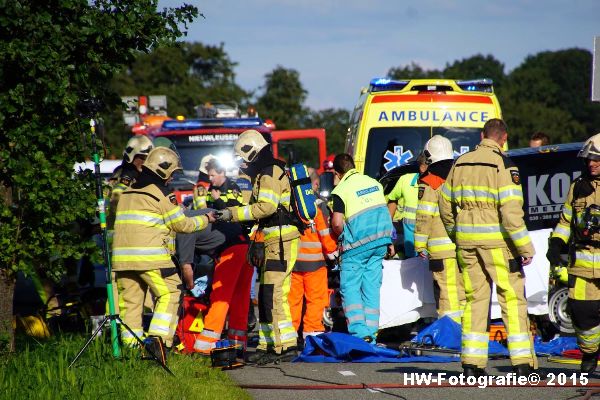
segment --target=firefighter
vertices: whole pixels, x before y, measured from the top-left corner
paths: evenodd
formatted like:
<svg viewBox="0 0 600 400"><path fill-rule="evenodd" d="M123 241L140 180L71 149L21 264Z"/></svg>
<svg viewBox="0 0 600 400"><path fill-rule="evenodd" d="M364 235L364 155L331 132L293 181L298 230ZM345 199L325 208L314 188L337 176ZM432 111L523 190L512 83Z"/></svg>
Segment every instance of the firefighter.
<svg viewBox="0 0 600 400"><path fill-rule="evenodd" d="M342 247L341 262L340 287L349 333L370 343L375 342L379 320L380 289L382 281L382 262L387 253L393 256L393 248L391 244L392 222L387 209L382 187L377 181L356 171L352 156L345 154L338 154L334 160L335 172L340 181L333 191L333 212L331 225L334 235L338 236Z"/></svg>
<svg viewBox="0 0 600 400"><path fill-rule="evenodd" d="M228 207L243 205L243 199L241 190L235 182L226 176L226 169L222 167L217 159L213 158L206 163L206 169L208 173L208 177L211 183L207 191L207 195L197 196L194 200L194 209L200 210L208 207L217 210L221 210Z"/></svg>
<svg viewBox="0 0 600 400"><path fill-rule="evenodd" d="M122 193L116 212L115 228L112 257L119 295L119 307L122 320L138 337L142 335L142 308L147 288L155 299L154 314L148 330L148 335L160 337L170 348L177 321L177 310L180 302L181 290L181 282L171 258L171 253L168 247L171 240L171 232L193 232L206 228L208 222L214 222L214 215L210 213L206 215L186 218L177 202L175 196L167 187L174 171L182 169L179 158L175 152L167 148L159 147L150 152L137 179L130 188ZM122 342L127 345L136 345L136 339L125 329L121 329Z"/></svg>
<svg viewBox="0 0 600 400"><path fill-rule="evenodd" d="M221 211L218 216L219 221L231 221L235 222L256 221L249 253L251 264L260 268L259 309L259 344L255 353L248 358L249 362L262 365L274 362L291 361L297 354L297 335L293 326L288 300L292 270L296 261L300 234L298 229L294 224L295 220L290 203L291 192L289 179L285 171L285 163L274 158L268 143L258 131L248 129L240 135L234 146L236 154L241 157L244 163L240 167L253 181L253 190L250 204L245 206L229 207Z"/></svg>
<svg viewBox="0 0 600 400"><path fill-rule="evenodd" d="M192 209L199 210L203 208L202 206L206 203L205 198L207 195L207 189L210 185L210 181L207 168L208 162L216 158L213 154L208 154L201 159L200 165L198 171L198 177L197 182L193 190L193 196Z"/></svg>
<svg viewBox="0 0 600 400"><path fill-rule="evenodd" d="M119 199L124 190L131 186L135 181L142 170L142 166L148 155L154 146L151 140L147 136L139 135L129 139L123 154L123 161L120 167L120 172L117 184L112 188L110 201L109 214L107 220L107 226L109 230L113 229L116 211Z"/></svg>
<svg viewBox="0 0 600 400"><path fill-rule="evenodd" d="M523 266L530 264L535 252L523 219L523 197L518 168L502 151L508 136L506 124L501 119L490 119L484 124L481 143L476 149L459 157L452 168L442 188L439 203L440 216L449 235L456 244L459 265L463 272L466 298L466 303L462 320L462 350L461 359L465 375L470 376L484 375L488 357L488 316L492 280L496 285L504 325L507 330L508 348L513 369L518 376L527 376L537 365L530 328L525 295Z"/></svg>
<svg viewBox="0 0 600 400"><path fill-rule="evenodd" d="M212 276L212 290L210 294L210 306L204 320L204 329L195 337L194 350L203 355L209 355L220 338L228 315L228 339L242 348L246 349L248 308L250 301L250 289L253 269L246 260L249 240L240 224L213 223L209 225L206 229L192 233L177 233L177 247L178 259L182 266L182 272L190 271L190 274L183 273L184 283L190 291L194 288L193 269L194 253L206 255L214 259L215 267ZM185 212L188 216L199 215L199 211L191 210Z"/></svg>
<svg viewBox="0 0 600 400"><path fill-rule="evenodd" d="M439 215L438 200L440 191L453 163L453 153L452 144L450 140L440 135L434 135L425 145L423 153L428 165L427 171L422 174L419 181L418 204L416 215L415 240L415 249L420 256L429 259L429 268L432 273L434 281L434 293L439 317L448 316L460 325L465 299L463 280L456 261L456 249L455 245L448 236Z"/></svg>
<svg viewBox="0 0 600 400"><path fill-rule="evenodd" d="M582 176L573 182L568 193L559 222L551 235L547 256L552 267L560 267L563 263L560 257L562 246L569 244L568 284L569 288L568 306L575 330L578 344L582 353L581 372L593 373L596 368L600 342L600 198L600 132L587 140L577 156L585 161L586 169Z"/></svg>
<svg viewBox="0 0 600 400"><path fill-rule="evenodd" d="M317 335L324 332L324 328L322 320L324 310L329 304L327 270L326 261L324 255L334 254L337 249L337 244L330 234L329 221L330 212L326 203L321 199L317 197L317 214L314 220L314 227L307 227L300 238L300 246L297 260L292 275L291 291L288 298L294 327L297 332L302 321L303 325L303 338L312 335ZM314 171L310 175L314 190L316 185L318 189L319 176ZM304 316L302 316L303 304L305 300L306 304Z"/></svg>
<svg viewBox="0 0 600 400"><path fill-rule="evenodd" d="M425 172L427 168L424 155L420 154L417 160L419 167L419 172L402 175L398 180L392 190L388 195L388 202L387 206L391 217L393 220L400 202L402 209L400 216L404 238L404 254L406 258L414 257L417 255L414 248L414 233L415 227L419 185L418 180L420 174Z"/></svg>

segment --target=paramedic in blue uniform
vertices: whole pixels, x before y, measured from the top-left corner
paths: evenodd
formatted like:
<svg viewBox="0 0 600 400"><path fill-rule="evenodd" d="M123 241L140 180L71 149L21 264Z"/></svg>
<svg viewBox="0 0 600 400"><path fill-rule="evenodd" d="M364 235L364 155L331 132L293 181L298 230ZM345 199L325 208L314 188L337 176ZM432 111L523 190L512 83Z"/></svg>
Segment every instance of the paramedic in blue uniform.
<svg viewBox="0 0 600 400"><path fill-rule="evenodd" d="M351 335L361 338L368 342L375 342L379 321L380 288L382 281L382 262L387 253L393 255L394 250L391 244L392 222L387 207L382 187L377 181L357 171L351 156L347 154L338 154L334 160L334 171L340 182L332 192L333 202L332 230L339 238L342 247L340 285L344 311L348 322L348 330Z"/></svg>

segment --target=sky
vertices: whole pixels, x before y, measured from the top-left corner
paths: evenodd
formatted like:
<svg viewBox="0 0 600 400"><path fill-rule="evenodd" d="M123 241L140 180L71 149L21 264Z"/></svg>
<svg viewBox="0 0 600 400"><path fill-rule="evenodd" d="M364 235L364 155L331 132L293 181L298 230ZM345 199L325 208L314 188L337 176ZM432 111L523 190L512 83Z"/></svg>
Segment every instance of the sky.
<svg viewBox="0 0 600 400"><path fill-rule="evenodd" d="M443 69L445 65L477 54L492 55L504 64L507 73L522 63L527 56L543 51L552 51L576 47L593 51L594 36L600 36L600 0L509 0L505 1L471 0L222 0L205 1L183 0L159 0L159 6L176 6L185 2L197 6L205 18L199 17L189 26L186 41L195 41L210 45L224 44L224 49L236 66L236 82L245 89L260 93L266 75L278 66L298 71L301 83L308 93L305 105L314 110L333 108L353 109L362 88L373 78L386 75L390 68L405 66L413 62L425 69Z"/></svg>

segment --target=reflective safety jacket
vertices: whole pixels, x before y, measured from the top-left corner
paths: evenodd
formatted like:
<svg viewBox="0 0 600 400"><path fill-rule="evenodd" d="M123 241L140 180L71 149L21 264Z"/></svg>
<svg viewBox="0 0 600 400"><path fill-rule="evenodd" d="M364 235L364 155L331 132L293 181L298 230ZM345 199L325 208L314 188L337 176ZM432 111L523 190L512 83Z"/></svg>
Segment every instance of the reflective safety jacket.
<svg viewBox="0 0 600 400"><path fill-rule="evenodd" d="M141 188L130 188L122 193L117 209L113 242L112 266L115 271L124 270L150 270L162 268L174 268L169 247L172 240L172 231L176 232L189 233L203 229L207 226L208 220L205 215L190 217L185 216L181 207L176 205L175 194L166 195L154 183Z"/></svg>
<svg viewBox="0 0 600 400"><path fill-rule="evenodd" d="M269 165L259 172L254 181L251 199L249 204L244 206L228 207L232 214L232 222L257 221L259 225L253 230L256 231L258 227L262 232L265 244L279 242L280 238L284 241L292 240L300 236L298 229L288 221L282 220L280 225L278 215L278 209L291 213L290 196L291 192L289 179L281 165Z"/></svg>
<svg viewBox="0 0 600 400"><path fill-rule="evenodd" d="M310 227L305 230L300 238L299 250L294 269L295 272L311 272L315 271L321 267L326 265L324 254L329 254L335 252L337 248L337 244L330 234L330 229L324 217L321 207L317 207L317 214L314 220L314 229Z"/></svg>
<svg viewBox="0 0 600 400"><path fill-rule="evenodd" d="M524 222L523 197L518 169L509 157L503 154L501 148L495 141L485 138L476 149L459 157L452 168L442 189L439 204L440 216L449 235L459 248L495 248L508 247L515 256L532 257L535 252Z"/></svg>
<svg viewBox="0 0 600 400"><path fill-rule="evenodd" d="M593 232L587 240L581 240L581 235L577 232L573 232L573 228L577 230L586 208L593 204L600 205L600 180L597 179L591 180L584 178L580 178L572 183L565 202L560 219L551 236L560 238L563 242L572 244L571 248L569 274L586 278L600 278L600 232ZM588 186L586 190L576 189L574 188L580 185L584 185ZM577 193L577 197L574 201L574 199Z"/></svg>
<svg viewBox="0 0 600 400"><path fill-rule="evenodd" d="M440 191L445 180L439 176L429 173L421 179L419 189L419 198L416 216L415 241L415 249L417 253L427 251L431 260L452 258L456 257L456 246L448 236L440 217L438 203Z"/></svg>
<svg viewBox="0 0 600 400"><path fill-rule="evenodd" d="M340 236L342 243L343 258L380 246L391 244L392 221L388 211L382 187L377 181L365 175L361 174L355 169L347 171L332 192L332 195L336 195L343 201L345 208L344 217L345 221L344 228Z"/></svg>
<svg viewBox="0 0 600 400"><path fill-rule="evenodd" d="M401 217L404 224L414 225L416 220L416 215L418 200L418 193L419 185L418 181L419 173L410 173L401 176L388 196L388 201L397 201L399 209L401 206Z"/></svg>
<svg viewBox="0 0 600 400"><path fill-rule="evenodd" d="M200 210L208 207L213 209L220 210L225 208L244 204L241 190L235 182L228 178L227 177L225 182L220 188L214 188L220 190L220 196L218 200L213 199L211 192L212 186L207 189L199 183L194 189L193 209Z"/></svg>

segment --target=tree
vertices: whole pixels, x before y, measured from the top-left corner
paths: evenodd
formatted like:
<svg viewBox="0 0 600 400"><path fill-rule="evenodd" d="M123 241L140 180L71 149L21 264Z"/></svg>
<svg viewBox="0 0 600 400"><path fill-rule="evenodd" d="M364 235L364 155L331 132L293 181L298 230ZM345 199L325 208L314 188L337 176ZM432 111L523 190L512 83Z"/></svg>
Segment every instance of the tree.
<svg viewBox="0 0 600 400"><path fill-rule="evenodd" d="M301 120L307 111L304 106L307 95L307 91L303 87L300 81L299 73L295 70L277 66L273 71L265 75L265 83L262 88L264 91L262 95L258 97L256 109L261 117L270 119L274 121L278 129L296 129L301 127Z"/></svg>
<svg viewBox="0 0 600 400"><path fill-rule="evenodd" d="M443 72L443 77L450 79L461 79L466 80L482 78L488 78L492 79L496 88L502 87L506 77L503 64L491 55L484 56L480 54L467 58L455 61L451 64L447 64Z"/></svg>
<svg viewBox="0 0 600 400"><path fill-rule="evenodd" d="M537 110L531 115L523 114L523 118L515 119L513 129L521 130L527 135L539 130L549 133L553 142L585 140L600 129L600 104L590 102L592 54L588 51L581 49L569 49L553 52L543 52L527 57L522 64L510 73L506 90L502 92L500 99L505 111L513 111L521 109L524 102L530 104L524 108L531 110L534 103ZM533 115L544 116L536 121L531 131L526 130L527 123L531 124Z"/></svg>
<svg viewBox="0 0 600 400"><path fill-rule="evenodd" d="M132 63L138 53L151 51L160 44L172 42L183 34L178 25L192 21L198 10L191 6L157 11L157 0L59 0L45 2L31 1L5 2L0 17L0 121L0 180L5 194L0 204L0 337L9 351L14 349L12 325L12 300L16 271L32 274L36 270L50 277L58 277L62 273L65 260L78 257L89 247L73 227L77 221L89 219L94 216L95 204L92 181L89 174L73 175L73 165L89 152L89 142L81 138L89 131L88 118L98 112L92 99L98 99L110 106L118 105L119 99L109 88L110 79L121 68Z"/></svg>
<svg viewBox="0 0 600 400"><path fill-rule="evenodd" d="M425 70L420 66L414 62L409 63L411 64L401 67L392 67L388 72L388 76L393 79L413 79L436 78L442 78L442 72L438 70Z"/></svg>
<svg viewBox="0 0 600 400"><path fill-rule="evenodd" d="M335 109L334 108L317 111L310 111L303 122L303 126L307 128L323 128L326 130L327 144L327 152L336 154L344 152L345 141L350 117L348 111L344 109Z"/></svg>
<svg viewBox="0 0 600 400"><path fill-rule="evenodd" d="M238 64L230 60L224 49L224 45L212 46L199 43L180 42L173 45L157 48L147 54L140 54L132 65L122 71L113 78L111 88L122 96L133 96L158 94L167 96L168 112L171 116L183 115L188 118L196 116L195 106L208 102L235 102L241 105L247 104L250 94L235 83L234 67ZM117 108L112 114L111 121L107 121L110 145L113 155L120 156L120 153L131 133L129 128L124 125L122 118L122 108Z"/></svg>

